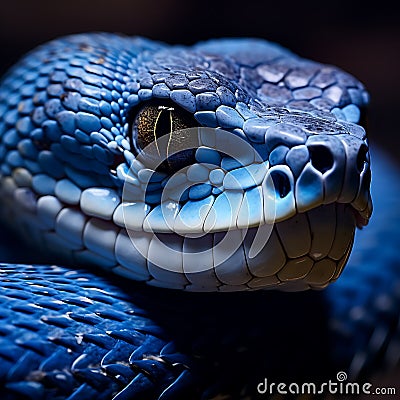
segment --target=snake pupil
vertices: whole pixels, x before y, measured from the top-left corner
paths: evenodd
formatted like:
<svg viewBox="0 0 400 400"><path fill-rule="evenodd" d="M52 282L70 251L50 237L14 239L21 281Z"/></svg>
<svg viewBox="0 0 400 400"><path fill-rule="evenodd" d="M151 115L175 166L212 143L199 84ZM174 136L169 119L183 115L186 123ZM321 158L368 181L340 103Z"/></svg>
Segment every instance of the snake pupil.
<svg viewBox="0 0 400 400"><path fill-rule="evenodd" d="M152 158L156 155L159 159L157 163L158 165L156 169L164 172L171 173L176 171L194 162L195 149L187 149L185 142L187 138L187 129L198 125L190 113L171 103L158 101L159 102L149 102L144 105L137 111L132 128L132 140L137 152L151 153ZM180 146L184 148L180 151ZM173 154L170 153L173 148ZM160 141L161 138L166 139Z"/></svg>

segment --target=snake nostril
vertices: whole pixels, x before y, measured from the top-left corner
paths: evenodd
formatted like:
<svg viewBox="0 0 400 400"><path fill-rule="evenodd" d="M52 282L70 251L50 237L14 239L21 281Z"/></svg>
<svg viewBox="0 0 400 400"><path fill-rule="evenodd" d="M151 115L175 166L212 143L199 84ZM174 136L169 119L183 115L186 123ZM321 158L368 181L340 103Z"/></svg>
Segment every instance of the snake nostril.
<svg viewBox="0 0 400 400"><path fill-rule="evenodd" d="M332 154L328 148L324 146L320 145L316 145L314 146L310 146L309 148L311 163L313 166L315 168L323 174L329 170L333 167L334 161Z"/></svg>
<svg viewBox="0 0 400 400"><path fill-rule="evenodd" d="M273 182L276 194L281 198L283 198L287 196L287 195L291 190L290 182L289 179L286 174L283 173L278 171L272 171L271 174L272 182Z"/></svg>
<svg viewBox="0 0 400 400"><path fill-rule="evenodd" d="M358 172L361 173L364 167L364 164L368 161L367 159L368 149L366 145L364 143L360 148L357 155L357 159L356 163Z"/></svg>

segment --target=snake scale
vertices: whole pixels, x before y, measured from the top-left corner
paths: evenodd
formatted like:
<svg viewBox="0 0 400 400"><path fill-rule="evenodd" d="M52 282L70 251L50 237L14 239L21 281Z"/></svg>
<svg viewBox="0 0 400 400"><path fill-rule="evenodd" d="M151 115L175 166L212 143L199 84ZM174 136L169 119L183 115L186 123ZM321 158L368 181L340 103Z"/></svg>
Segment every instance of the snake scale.
<svg viewBox="0 0 400 400"><path fill-rule="evenodd" d="M358 232L352 253L355 230L367 225L372 211L369 145L364 127L368 95L363 85L345 71L301 58L278 45L258 39L217 39L186 47L104 33L66 36L45 44L29 53L4 76L0 85L0 181L2 232L0 314L0 379L2 399L188 399L257 398L257 384L266 377L280 381L322 381L344 370L352 380L372 379L376 373L397 367L400 356L400 280L396 231L400 218L395 206L400 191L397 167L378 150L372 149L374 176L372 188L376 217L370 226Z"/></svg>

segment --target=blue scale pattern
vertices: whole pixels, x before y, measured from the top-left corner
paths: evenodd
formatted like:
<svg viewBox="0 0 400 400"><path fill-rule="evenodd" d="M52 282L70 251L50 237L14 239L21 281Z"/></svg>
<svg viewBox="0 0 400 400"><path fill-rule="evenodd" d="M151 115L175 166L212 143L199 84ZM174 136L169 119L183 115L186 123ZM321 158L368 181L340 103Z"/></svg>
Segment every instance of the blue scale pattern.
<svg viewBox="0 0 400 400"><path fill-rule="evenodd" d="M342 369L355 379L371 379L376 372L395 365L400 333L396 324L400 310L397 232L400 217L395 207L400 191L397 182L398 169L377 153L375 166L376 222L356 244L349 266L339 281L323 292L288 294L264 292L229 294L190 294L151 288L94 270L72 270L58 266L42 265L44 255L25 250L4 229L0 230L0 253L4 262L0 269L0 391L2 399L154 399L209 399L221 396L255 398L257 384L266 377L279 380L302 381L329 379ZM317 129L320 134L335 134L357 128L344 122L357 122L369 98L361 84L343 71L300 59L278 46L259 40L224 40L195 44L196 54L183 47L165 49L165 45L144 39L102 34L72 36L46 44L24 59L4 77L0 92L0 148L1 172L10 176L14 167L26 167L33 175L33 187L38 197L58 190L56 182L65 179L79 189L102 186L121 191L121 182L110 174L110 164L123 155L131 164L134 158L127 148L129 110L143 101L167 97L194 115L199 123L209 127L233 128L257 148L264 148L263 158L270 156L271 165L288 164L296 175L306 154L296 154L296 148L305 144L307 133ZM202 199L210 202L223 191L204 182L185 191L183 201ZM215 152L199 156L228 170L238 168L238 163L226 157L219 160ZM161 192L152 190L145 198L152 205L159 204ZM387 239L379 252L372 243ZM376 338L379 333L383 339L378 346ZM50 210L57 211L59 206L53 203Z"/></svg>

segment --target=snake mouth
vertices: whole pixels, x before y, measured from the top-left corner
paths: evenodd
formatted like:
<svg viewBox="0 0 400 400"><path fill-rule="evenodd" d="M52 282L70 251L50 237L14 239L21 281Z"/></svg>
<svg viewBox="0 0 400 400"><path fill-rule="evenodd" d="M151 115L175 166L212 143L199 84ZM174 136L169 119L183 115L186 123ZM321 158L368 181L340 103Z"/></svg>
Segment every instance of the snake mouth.
<svg viewBox="0 0 400 400"><path fill-rule="evenodd" d="M152 285L192 291L234 291L264 289L299 290L323 288L338 278L350 254L355 229L354 218L349 206L337 204L330 204L290 218L274 225L263 225L256 228L236 229L225 232L206 233L201 236L196 237L174 233L153 233L130 231L118 233L115 244L115 253L119 265L112 270L123 276L137 280L145 280Z"/></svg>
<svg viewBox="0 0 400 400"><path fill-rule="evenodd" d="M356 224L365 223L361 218L363 210L368 213L369 163L357 153L359 162L355 169L345 168L340 162L347 156L331 143L340 141L321 135L309 138L309 143L293 147L297 155L297 163L280 164L275 151L280 144L272 148L266 161L254 147L228 131L205 128L192 128L191 133L183 136L190 138L188 146L197 148L194 154L195 162L170 175L156 168L167 158L168 143L161 140L130 162L130 168L119 166L116 173L125 182L121 196L108 188L89 188L82 192L81 207L86 215L94 217L88 237L96 237L95 230L103 230L112 223L106 222L96 229L96 218L110 220L123 230L113 239L115 256L119 265L112 268L119 274L138 280L145 280L153 285L197 291L218 290L222 291L255 289L268 287L295 290L324 287L338 277L350 253ZM106 243L92 241L88 247L107 256ZM355 172L361 182L351 195L346 190L346 181L354 182ZM109 215L99 213L101 201L109 205L102 207ZM296 167L302 163L304 167L296 172ZM186 150L181 143L178 150Z"/></svg>

